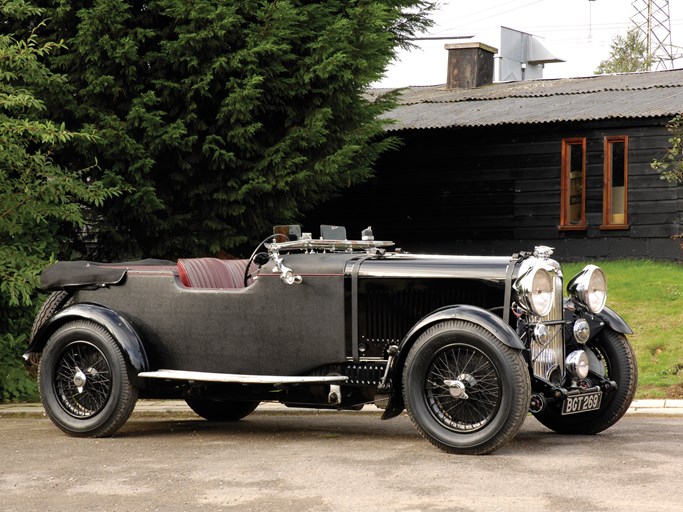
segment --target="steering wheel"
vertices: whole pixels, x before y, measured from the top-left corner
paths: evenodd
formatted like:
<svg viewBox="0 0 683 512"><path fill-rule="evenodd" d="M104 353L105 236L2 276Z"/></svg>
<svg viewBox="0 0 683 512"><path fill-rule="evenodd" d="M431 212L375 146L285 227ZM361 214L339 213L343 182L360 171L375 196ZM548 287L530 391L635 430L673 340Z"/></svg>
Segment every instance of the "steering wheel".
<svg viewBox="0 0 683 512"><path fill-rule="evenodd" d="M251 276L250 270L252 263L256 263L259 268L269 260L270 256L266 253L259 251L263 245L272 239L274 239L279 236L284 237L286 242L288 240L287 236L281 233L275 233L277 234L270 235L260 242L252 253L248 261L243 278L244 287L248 287L248 281Z"/></svg>

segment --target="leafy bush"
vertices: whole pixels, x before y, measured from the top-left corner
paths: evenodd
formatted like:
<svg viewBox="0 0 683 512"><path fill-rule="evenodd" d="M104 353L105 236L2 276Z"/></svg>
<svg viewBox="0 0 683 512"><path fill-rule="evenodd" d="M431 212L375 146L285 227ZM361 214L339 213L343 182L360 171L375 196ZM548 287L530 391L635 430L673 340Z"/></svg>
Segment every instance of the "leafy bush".
<svg viewBox="0 0 683 512"><path fill-rule="evenodd" d="M38 43L37 33L43 26L42 22L24 34L0 34L0 397L3 401L35 398L35 385L27 379L20 356L26 347L27 337L35 310L39 273L59 252L68 240L61 234L65 225L83 225L88 205L95 205L117 194L117 190L87 179L90 169L75 171L65 169L53 162L53 154L61 145L76 139L93 139L92 135L68 131L63 123L59 124L43 117L45 106L37 94L63 82L63 77L54 74L41 63L42 58L62 45L58 43ZM19 20L38 15L41 11L20 0L0 5L0 13L4 19Z"/></svg>
<svg viewBox="0 0 683 512"><path fill-rule="evenodd" d="M669 139L670 146L667 150L665 155L660 159L654 159L650 166L655 170L661 173L661 178L671 183L679 183L683 182L683 115L679 114L671 119L671 121L667 124L667 128L671 135Z"/></svg>

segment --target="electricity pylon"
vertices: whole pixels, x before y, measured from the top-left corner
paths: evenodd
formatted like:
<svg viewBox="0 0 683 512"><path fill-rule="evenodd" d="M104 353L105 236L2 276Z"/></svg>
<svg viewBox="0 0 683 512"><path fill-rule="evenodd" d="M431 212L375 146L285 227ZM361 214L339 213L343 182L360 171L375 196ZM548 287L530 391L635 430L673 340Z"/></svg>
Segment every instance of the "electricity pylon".
<svg viewBox="0 0 683 512"><path fill-rule="evenodd" d="M679 48L672 45L669 0L633 0L632 5L636 12L631 19L632 24L646 43L647 55L651 70L663 70L675 68L674 61L682 56Z"/></svg>

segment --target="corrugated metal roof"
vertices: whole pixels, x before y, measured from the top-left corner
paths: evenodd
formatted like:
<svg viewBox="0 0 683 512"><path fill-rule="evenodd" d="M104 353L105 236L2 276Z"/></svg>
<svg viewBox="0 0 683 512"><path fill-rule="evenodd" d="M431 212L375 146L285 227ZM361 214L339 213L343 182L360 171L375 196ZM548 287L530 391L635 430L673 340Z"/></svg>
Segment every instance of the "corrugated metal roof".
<svg viewBox="0 0 683 512"><path fill-rule="evenodd" d="M388 130L486 126L513 124L537 124L567 121L584 121L626 118L669 117L683 112L683 69L667 71L595 76L591 77L499 83L474 89L458 89L448 90L444 85L428 87L412 87L402 90L397 107L383 116L396 121ZM367 92L370 97L383 96L389 89L375 89Z"/></svg>

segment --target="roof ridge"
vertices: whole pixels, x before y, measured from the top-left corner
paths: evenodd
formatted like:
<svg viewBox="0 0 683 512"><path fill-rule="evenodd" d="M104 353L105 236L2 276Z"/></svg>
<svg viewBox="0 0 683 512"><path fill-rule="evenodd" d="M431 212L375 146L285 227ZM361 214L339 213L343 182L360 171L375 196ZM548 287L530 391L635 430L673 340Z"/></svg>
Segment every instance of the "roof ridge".
<svg viewBox="0 0 683 512"><path fill-rule="evenodd" d="M543 97L564 96L590 94L615 91L633 91L646 90L660 88L682 88L683 84L678 85L674 84L664 85L663 84L649 86L616 88L618 87L597 88L593 90L573 91L563 91L543 93L543 92L527 94L513 94L482 96L465 96L451 100L427 100L418 102L402 103L406 105L410 104L425 103L452 103L466 101L487 101L504 99L509 98L526 98Z"/></svg>
<svg viewBox="0 0 683 512"><path fill-rule="evenodd" d="M540 87L536 90L527 90L527 92L507 92L503 90L499 93L490 90L480 89L444 89L434 92L444 97L429 99L424 98L411 101L398 101L402 105L414 105L422 103L456 103L470 101L474 102L499 100L508 98L512 99L542 97L581 95L594 94L605 92L616 92L641 91L655 89L662 89L683 88L683 82L679 83L657 83L625 85L621 86L599 85L585 89L575 90L548 90ZM446 98L449 94L457 97ZM468 94L464 91L476 91ZM411 87L406 90L412 90L415 88ZM573 79L560 79L564 81ZM511 82L516 84L524 82Z"/></svg>

